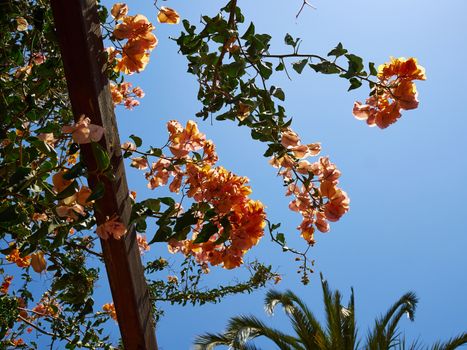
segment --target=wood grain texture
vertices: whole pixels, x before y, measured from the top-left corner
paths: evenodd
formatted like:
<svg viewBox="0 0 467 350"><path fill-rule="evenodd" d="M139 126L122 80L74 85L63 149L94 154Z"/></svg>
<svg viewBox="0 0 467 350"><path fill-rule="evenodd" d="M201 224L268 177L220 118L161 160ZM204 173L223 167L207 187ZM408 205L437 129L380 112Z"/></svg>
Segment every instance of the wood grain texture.
<svg viewBox="0 0 467 350"><path fill-rule="evenodd" d="M103 126L106 132L100 143L108 152L111 158L111 165L115 178L111 180L105 177L89 176L87 181L92 190L98 182L103 182L105 186L104 197L96 201L95 214L98 225L105 222L107 218L117 214L122 222L128 225L131 211L131 205L115 116L108 80L104 72L106 63L96 1L90 0L51 0L52 9L66 77L72 109L76 121L83 114L90 118L92 123ZM136 238L134 227L129 227L129 233L120 240L109 239L101 241L105 263L122 338L126 350L155 350L157 346L150 299ZM81 145L81 156L89 169L95 169L97 164L89 145Z"/></svg>

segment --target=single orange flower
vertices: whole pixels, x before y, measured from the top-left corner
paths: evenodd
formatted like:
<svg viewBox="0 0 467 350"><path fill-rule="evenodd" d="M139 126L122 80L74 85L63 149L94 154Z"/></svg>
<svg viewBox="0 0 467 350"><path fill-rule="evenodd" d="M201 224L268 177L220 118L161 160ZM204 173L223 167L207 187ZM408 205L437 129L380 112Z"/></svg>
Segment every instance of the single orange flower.
<svg viewBox="0 0 467 350"><path fill-rule="evenodd" d="M171 24L178 24L180 20L180 17L178 13L174 10L170 8L162 6L157 16L158 22L162 23Z"/></svg>

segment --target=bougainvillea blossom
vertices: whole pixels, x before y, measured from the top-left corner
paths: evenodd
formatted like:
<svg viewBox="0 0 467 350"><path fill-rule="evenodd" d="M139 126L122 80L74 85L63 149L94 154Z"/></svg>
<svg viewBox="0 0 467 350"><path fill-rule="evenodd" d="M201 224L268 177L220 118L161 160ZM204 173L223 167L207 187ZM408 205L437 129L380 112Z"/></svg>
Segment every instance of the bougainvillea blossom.
<svg viewBox="0 0 467 350"><path fill-rule="evenodd" d="M174 10L170 8L163 6L162 6L159 11L159 12L157 16L158 22L162 23L171 24L178 24L180 20L180 17L178 13Z"/></svg>
<svg viewBox="0 0 467 350"><path fill-rule="evenodd" d="M92 124L90 118L86 117L85 115L81 115L79 121L72 126L62 126L62 133L71 133L74 141L79 144L87 144L91 142L98 142L102 137L104 133L104 128L98 125Z"/></svg>
<svg viewBox="0 0 467 350"><path fill-rule="evenodd" d="M106 222L102 224L97 227L96 232L101 239L106 240L111 237L118 240L127 233L127 228L123 223L119 221L119 218L115 215L107 220Z"/></svg>
<svg viewBox="0 0 467 350"><path fill-rule="evenodd" d="M407 59L403 58L391 58L391 62L378 66L378 76L379 82L372 91L372 95L367 99L365 105L358 101L354 103L353 114L358 120L365 120L369 126L377 126L381 128L385 128L394 123L401 117L401 110L408 110L418 108L418 93L413 80L426 80L425 69L419 65L414 57Z"/></svg>

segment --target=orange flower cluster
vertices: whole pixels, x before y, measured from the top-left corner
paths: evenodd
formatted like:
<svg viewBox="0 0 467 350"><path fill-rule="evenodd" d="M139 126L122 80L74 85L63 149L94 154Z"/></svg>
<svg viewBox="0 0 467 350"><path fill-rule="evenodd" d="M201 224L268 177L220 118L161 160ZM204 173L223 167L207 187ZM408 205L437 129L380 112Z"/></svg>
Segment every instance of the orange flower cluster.
<svg viewBox="0 0 467 350"><path fill-rule="evenodd" d="M391 62L378 66L378 75L379 83L374 89L371 96L366 100L366 104L355 102L353 110L353 115L358 119L365 120L369 126L377 126L381 128L385 128L396 122L401 115L401 110L408 110L417 108L419 102L417 98L418 96L414 80L426 80L425 69L417 64L416 58L391 58Z"/></svg>
<svg viewBox="0 0 467 350"><path fill-rule="evenodd" d="M5 276L3 281L1 285L0 286L0 294L7 294L13 278L13 276Z"/></svg>
<svg viewBox="0 0 467 350"><path fill-rule="evenodd" d="M330 229L328 221L338 221L349 209L349 199L346 193L337 187L340 172L333 163L329 161L328 157L320 157L318 161L312 163L302 158L319 155L320 144L302 145L297 134L291 130L282 131L281 144L289 151L282 156L271 160L271 164L275 167L280 168L279 175L282 176L287 187L286 196L292 195L296 197L290 202L289 207L292 211L299 212L303 218L302 222L297 228L303 237L310 245L315 243L314 236L315 228L322 232L328 232Z"/></svg>
<svg viewBox="0 0 467 350"><path fill-rule="evenodd" d="M85 207L92 206L93 202L88 202L88 199L92 192L92 190L86 186L82 186L79 190L72 195L59 201L59 202L56 208L56 212L59 217L67 218L67 220L72 221L80 219L78 215L84 216L86 212L85 211ZM63 178L64 174L69 170L66 168L53 175L52 180L54 186L54 190L59 193L66 189L74 180L68 180Z"/></svg>
<svg viewBox="0 0 467 350"><path fill-rule="evenodd" d="M121 222L120 222L118 217L115 215L112 217L107 219L107 221L97 227L96 232L101 239L106 240L110 237L112 237L117 240L121 239L127 232L126 226Z"/></svg>
<svg viewBox="0 0 467 350"><path fill-rule="evenodd" d="M146 237L143 236L139 234L137 236L137 242L139 250L141 255L143 255L145 252L150 250L150 247L147 241Z"/></svg>
<svg viewBox="0 0 467 350"><path fill-rule="evenodd" d="M117 316L115 308L113 301L112 303L108 303L104 304L102 309L108 314L109 314L110 317L117 322Z"/></svg>
<svg viewBox="0 0 467 350"><path fill-rule="evenodd" d="M111 94L114 105L115 106L123 104L125 108L131 110L135 107L141 103L135 98L143 98L145 94L143 90L139 87L132 88L132 84L128 82L123 82L123 83L116 85L112 82L110 85Z"/></svg>
<svg viewBox="0 0 467 350"><path fill-rule="evenodd" d="M25 344L24 340L21 338L17 338L19 339L11 339L11 344L12 342L13 346L18 347L24 346Z"/></svg>
<svg viewBox="0 0 467 350"><path fill-rule="evenodd" d="M202 213L197 214L198 223L193 230L191 239L169 242L169 251L173 253L180 251L186 255L191 255L195 257L198 263L207 268L207 263L214 265L221 265L228 270L243 264L243 255L256 244L263 235L265 214L263 204L248 197L251 192L247 177L240 177L228 171L222 167L213 167L218 159L214 145L211 140L206 140L205 135L199 132L197 125L194 121L188 121L185 128L178 121L170 121L167 126L169 134L169 140L168 145L173 157L169 157L162 155L158 161L153 163L146 177L149 181L148 186L151 189L167 184L173 178L169 186L169 191L177 193L183 188L187 197L191 198L197 203L207 204L214 211L215 215L209 218L204 218ZM213 225L218 228L205 243L193 243L207 224ZM191 152L201 152L195 154Z"/></svg>
<svg viewBox="0 0 467 350"><path fill-rule="evenodd" d="M128 6L122 3L117 3L112 7L111 12L112 15L118 23L114 28L113 35L117 40L127 40L120 50L114 49L108 51L110 60L116 59L115 70L127 74L131 74L135 72L141 72L146 66L149 61L150 51L154 49L158 42L156 37L152 32L155 28L144 15L127 16ZM120 58L116 58L117 54L122 56Z"/></svg>
<svg viewBox="0 0 467 350"><path fill-rule="evenodd" d="M169 251L173 253L180 251L187 255L193 255L200 264L205 265L209 262L212 266L222 264L224 268L231 269L240 266L243 262L243 255L250 249L259 242L264 233L265 216L263 203L247 198L251 191L250 187L246 186L247 178L237 176L222 167L198 166L200 165L187 164L186 183L189 187L187 195L199 203L207 203L214 208L216 216L209 221L217 226L218 231L210 237L207 242L198 244L194 242L204 226L205 219L200 216L198 225L193 229L193 235L191 239L180 241L173 240L169 242ZM228 221L227 227L221 223L225 217Z"/></svg>
<svg viewBox="0 0 467 350"><path fill-rule="evenodd" d="M20 254L19 250L15 247L10 253L10 254L5 257L7 261L14 263L20 268L24 268L29 266L31 262L31 257L29 256L21 257Z"/></svg>
<svg viewBox="0 0 467 350"><path fill-rule="evenodd" d="M43 64L46 60L46 56L42 53L38 52L39 53L32 53L30 57L29 62L27 65L17 68L17 69L14 73L14 77L16 78L25 79L31 74L33 67L39 65Z"/></svg>
<svg viewBox="0 0 467 350"><path fill-rule="evenodd" d="M60 306L55 299L51 299L48 294L49 293L45 293L42 297L40 301L32 310L34 313L34 318L50 316L52 317L56 317L61 313L61 309Z"/></svg>

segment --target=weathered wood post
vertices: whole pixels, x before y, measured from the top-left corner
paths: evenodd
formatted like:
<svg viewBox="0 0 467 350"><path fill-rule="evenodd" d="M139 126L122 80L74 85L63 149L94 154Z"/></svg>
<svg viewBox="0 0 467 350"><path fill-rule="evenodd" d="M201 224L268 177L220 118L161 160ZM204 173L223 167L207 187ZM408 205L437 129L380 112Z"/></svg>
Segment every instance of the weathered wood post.
<svg viewBox="0 0 467 350"><path fill-rule="evenodd" d="M105 134L100 143L109 154L115 179L111 180L103 177L98 180L96 175L89 175L88 180L89 185L93 190L98 182L103 182L105 186L104 197L96 201L95 215L98 224L105 222L107 217L117 214L122 222L128 225L131 211L131 203L125 173L117 126L108 81L105 72L106 61L103 52L103 43L97 9L96 0L51 0L57 36L59 41L72 108L76 121L83 114L90 118L93 124L102 125L105 129ZM124 345L126 350L156 350L157 345L149 295L136 238L134 227L129 227L127 235L120 240L113 239L101 240L104 258L114 303L116 308L119 326ZM81 156L89 169L95 169L97 164L92 152L90 145L81 145Z"/></svg>

